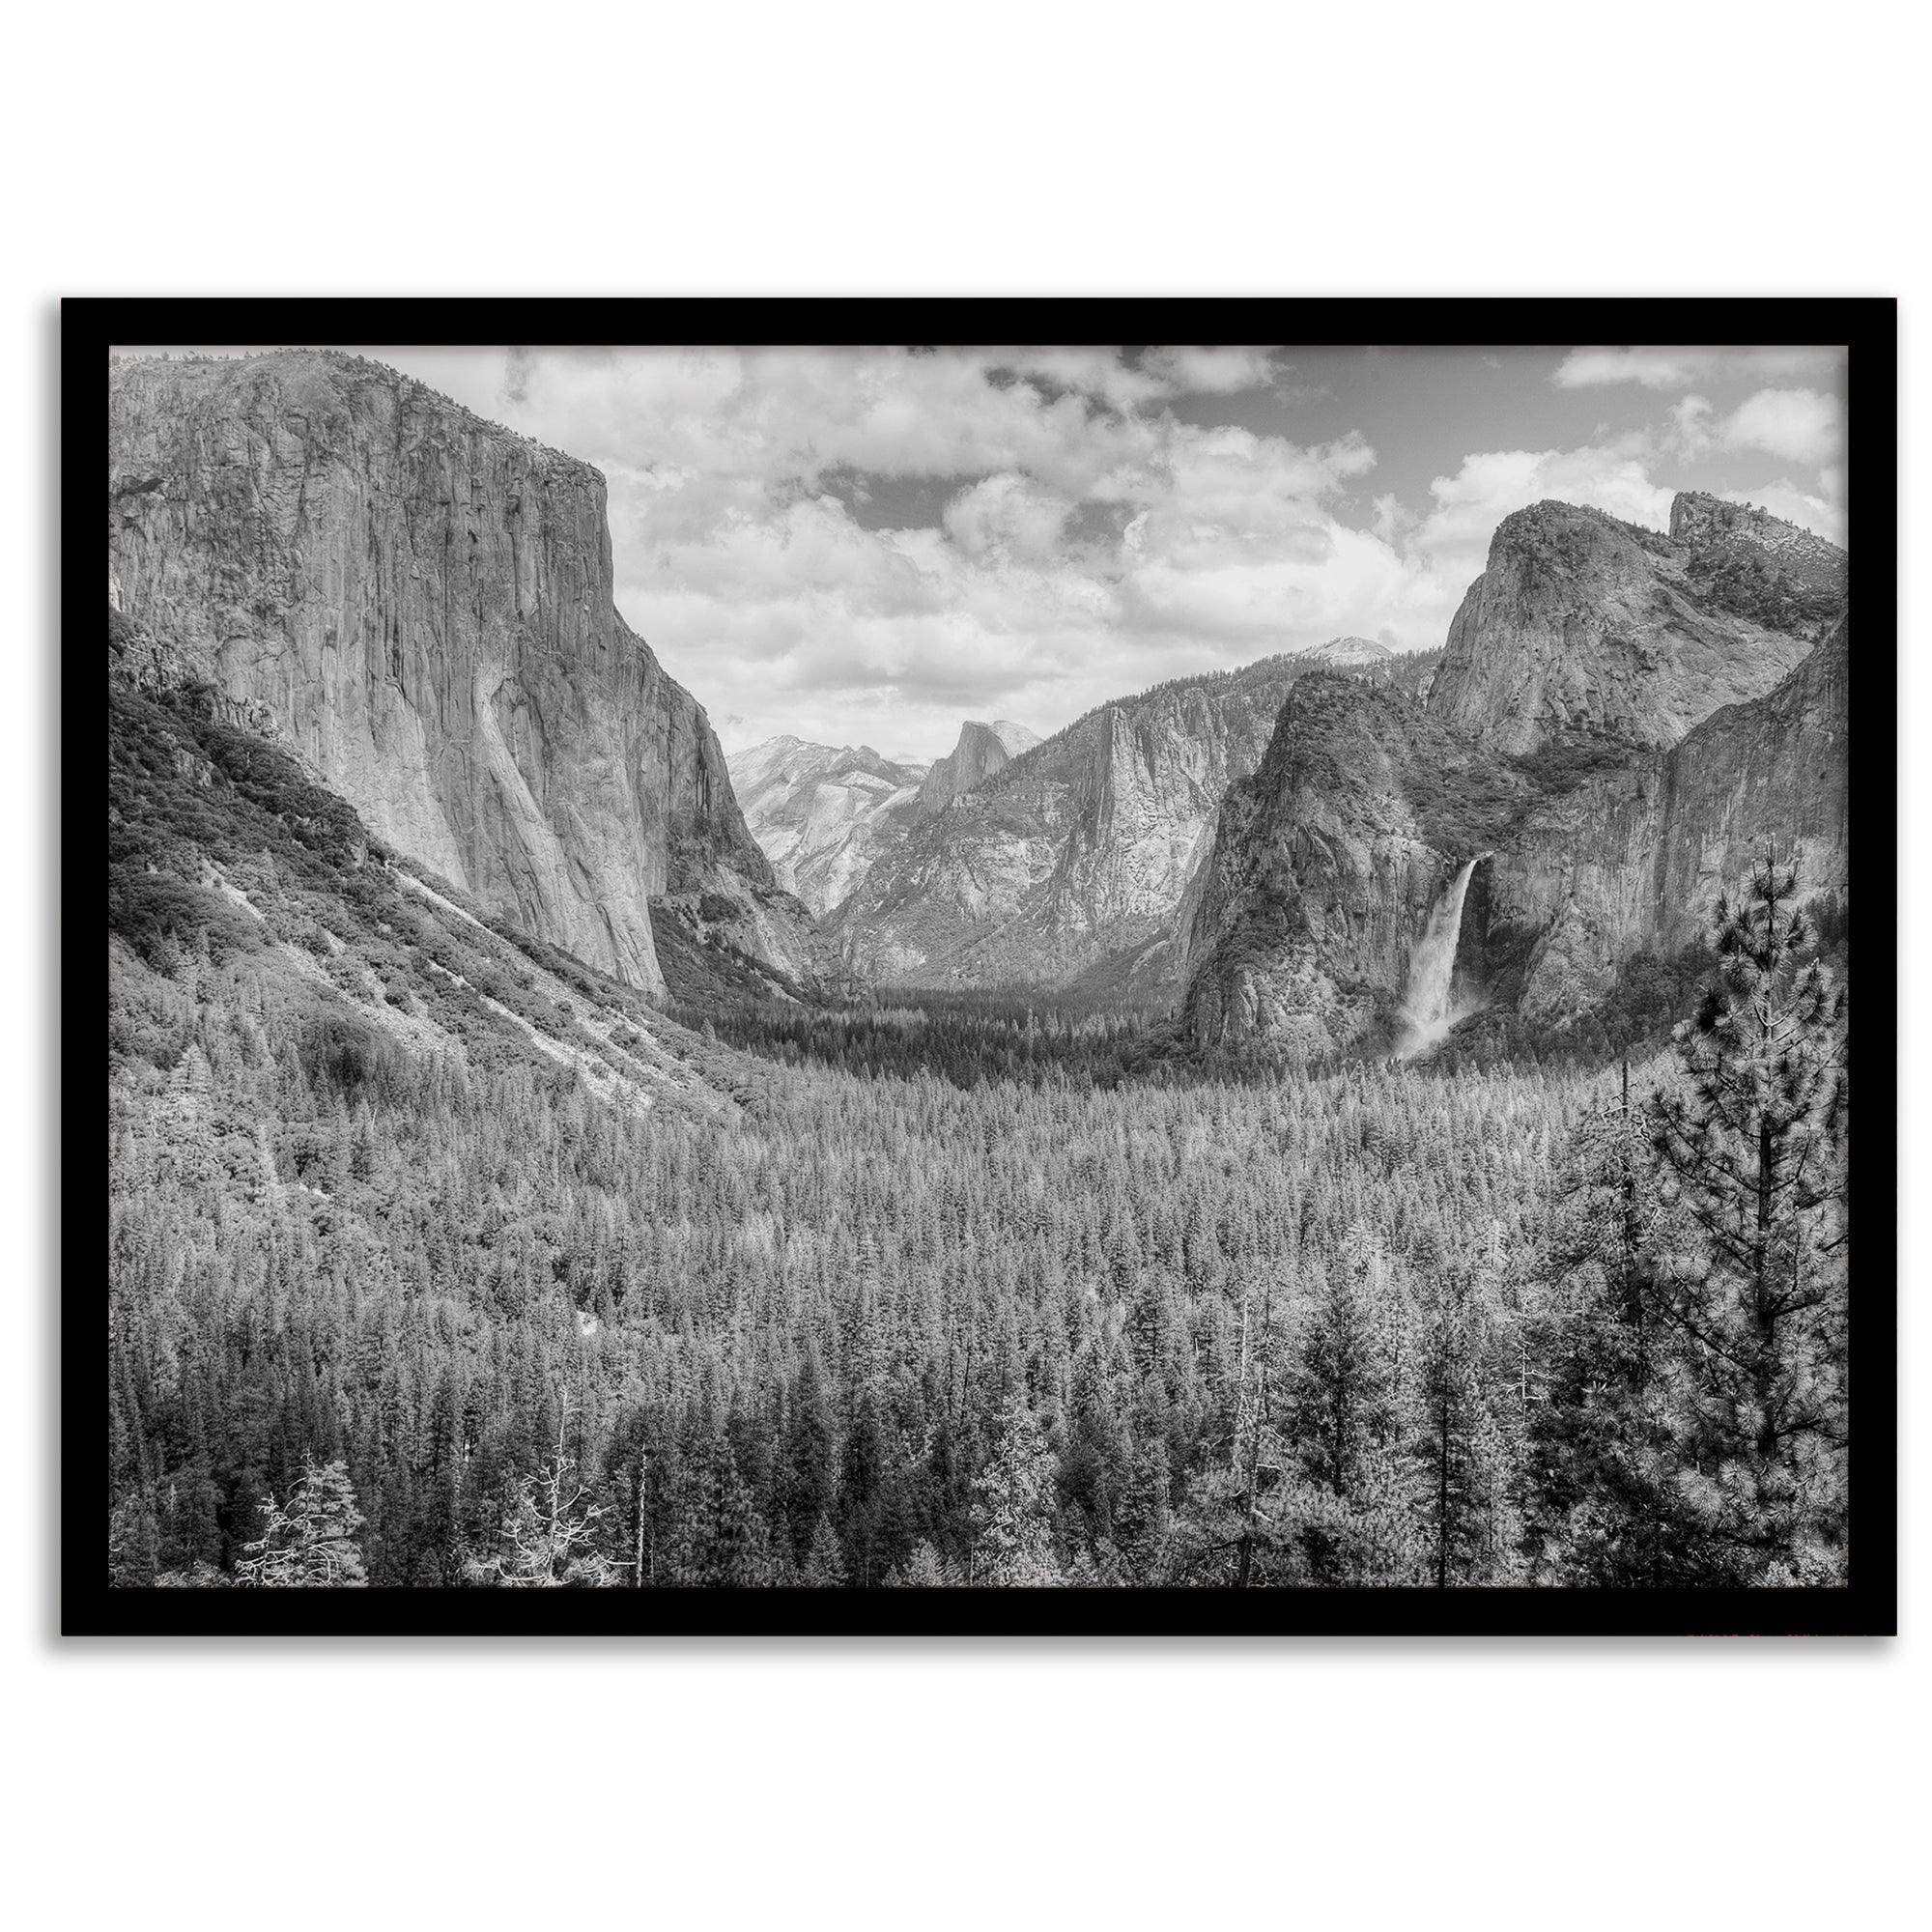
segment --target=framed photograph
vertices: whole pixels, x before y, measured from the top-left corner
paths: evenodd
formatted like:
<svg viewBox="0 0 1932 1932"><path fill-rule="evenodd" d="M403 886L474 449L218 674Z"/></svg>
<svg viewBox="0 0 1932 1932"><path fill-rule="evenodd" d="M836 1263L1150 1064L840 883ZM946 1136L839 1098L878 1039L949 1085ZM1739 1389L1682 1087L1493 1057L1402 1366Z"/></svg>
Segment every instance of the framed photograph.
<svg viewBox="0 0 1932 1932"><path fill-rule="evenodd" d="M66 788L81 824L102 676L109 756L105 1189L77 1147L100 1036L69 999L62 1620L68 1634L1881 1634L1895 1631L1894 939L1896 308L1890 300L121 300L69 302L62 323ZM66 848L68 925L83 934L99 885L78 836ZM107 648L98 657L93 505L106 445ZM1859 987L1848 974L1851 871L1863 894Z"/></svg>

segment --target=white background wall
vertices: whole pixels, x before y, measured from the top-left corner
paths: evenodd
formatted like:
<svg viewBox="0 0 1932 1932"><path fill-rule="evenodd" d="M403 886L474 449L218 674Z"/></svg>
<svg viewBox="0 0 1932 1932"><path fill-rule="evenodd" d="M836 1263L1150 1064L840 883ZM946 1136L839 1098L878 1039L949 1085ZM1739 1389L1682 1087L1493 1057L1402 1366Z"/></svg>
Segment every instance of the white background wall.
<svg viewBox="0 0 1932 1932"><path fill-rule="evenodd" d="M115 1650L51 1638L46 876L54 855L48 671L55 646L52 301L63 293L749 292L1876 293L1905 296L1906 502L1926 434L1922 102L1907 20L1888 6L1439 6L1371 9L816 6L413 10L351 0L326 8L98 6L20 13L8 32L0 508L8 691L0 711L0 816L9 848L0 1154L0 1464L7 1472L2 1896L18 1925L859 1924L1690 1926L1895 1925L1921 1908L1926 1642L1584 1645L777 1649L738 1655L609 1646ZM1906 1385L1926 1396L1925 1226L1908 1186L1903 1304ZM1904 850L1931 848L1921 756L1904 764ZM1901 658L1905 733L1932 724L1922 651ZM1907 958L1932 944L1922 882L1899 901ZM1925 1539L1907 1535L1904 1619L1923 1617ZM1906 1418L1903 1496L1923 1498L1926 1432ZM1906 1091L1925 1091L1925 1023L1906 1012ZM1903 1122L1903 1171L1925 1172L1923 1112ZM99 935L80 924L68 941L89 998ZM98 826L67 829L84 873ZM69 1259L79 1293L96 1254Z"/></svg>

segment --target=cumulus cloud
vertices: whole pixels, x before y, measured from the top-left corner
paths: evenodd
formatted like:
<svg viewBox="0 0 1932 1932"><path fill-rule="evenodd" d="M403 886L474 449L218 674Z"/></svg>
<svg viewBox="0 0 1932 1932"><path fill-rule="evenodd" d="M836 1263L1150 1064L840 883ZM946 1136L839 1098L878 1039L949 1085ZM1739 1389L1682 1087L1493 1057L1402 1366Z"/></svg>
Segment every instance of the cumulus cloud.
<svg viewBox="0 0 1932 1932"><path fill-rule="evenodd" d="M1057 555L1073 504L1017 472L1004 471L977 482L952 499L944 513L944 527L969 557L1013 556L1042 561Z"/></svg>
<svg viewBox="0 0 1932 1932"><path fill-rule="evenodd" d="M1233 394L1272 384L1281 366L1264 350L1207 348L1147 351L990 347L961 350L533 351L497 363L493 413L599 465L609 480L620 608L678 674L744 739L777 732L947 748L962 713L1015 716L1044 730L1125 689L1354 631L1375 635L1411 574L1390 538L1350 528L1346 511L1377 457L1358 434L1315 442L1179 420L1168 406L1182 395ZM894 504L922 505L894 527Z"/></svg>
<svg viewBox="0 0 1932 1932"><path fill-rule="evenodd" d="M1710 450L1717 439L1713 427L1714 407L1706 397L1693 394L1684 397L1673 409L1662 440L1669 453L1685 463L1696 462Z"/></svg>
<svg viewBox="0 0 1932 1932"><path fill-rule="evenodd" d="M1269 386L1276 381L1279 371L1266 348L1155 348L1143 358L1143 367L1153 377L1170 386L1175 393L1224 394Z"/></svg>
<svg viewBox="0 0 1932 1932"><path fill-rule="evenodd" d="M1828 452L1829 397L1769 383L1726 413L1700 391L1679 397L1661 423L1603 427L1578 448L1502 448L1469 455L1431 483L1426 503L1377 487L1377 451L1357 433L1317 440L1180 420L1177 400L1269 388L1273 412L1292 405L1285 364L1261 350L1033 349L1020 346L928 351L792 349L399 352L387 356L484 412L596 464L608 478L619 609L739 744L781 733L936 753L950 748L962 716L1012 717L1046 731L1096 703L1153 682L1355 633L1406 649L1438 646L1502 517L1544 497L1597 505L1628 520L1662 528L1681 468L1712 449L1774 452L1792 474L1750 497L1828 534L1843 530L1842 486L1805 477L1800 449Z"/></svg>
<svg viewBox="0 0 1932 1932"><path fill-rule="evenodd" d="M1654 480L1644 458L1615 445L1589 445L1566 451L1502 450L1470 455L1454 474L1436 477L1430 486L1435 507L1410 535L1409 549L1430 576L1441 583L1460 582L1463 586L1482 571L1494 527L1510 513L1547 498L1600 508L1624 520L1661 529L1666 527L1673 490Z"/></svg>
<svg viewBox="0 0 1932 1932"><path fill-rule="evenodd" d="M1844 434L1843 411L1837 397L1804 388L1765 388L1752 395L1734 412L1723 426L1723 439L1730 447L1761 450L1790 462L1820 464L1842 460Z"/></svg>
<svg viewBox="0 0 1932 1932"><path fill-rule="evenodd" d="M1628 346L1577 348L1568 353L1549 380L1561 388L1581 388L1632 383L1652 389L1687 388L1731 377L1759 381L1828 372L1842 361L1843 350L1830 347Z"/></svg>

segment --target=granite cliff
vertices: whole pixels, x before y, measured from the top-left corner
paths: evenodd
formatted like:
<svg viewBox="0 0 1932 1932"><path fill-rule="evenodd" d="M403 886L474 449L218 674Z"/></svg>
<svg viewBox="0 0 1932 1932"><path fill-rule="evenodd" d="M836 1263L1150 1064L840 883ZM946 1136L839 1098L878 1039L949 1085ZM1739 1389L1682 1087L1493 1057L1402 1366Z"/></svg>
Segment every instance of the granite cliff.
<svg viewBox="0 0 1932 1932"><path fill-rule="evenodd" d="M1509 516L1495 529L1484 573L1471 586L1450 626L1445 655L1428 697L1431 715L1496 752L1520 755L1558 740L1592 737L1643 748L1666 748L1719 707L1763 695L1799 662L1835 614L1843 599L1843 554L1787 524L1707 497L1678 497L1668 536L1619 521L1600 511L1547 500Z"/></svg>
<svg viewBox="0 0 1932 1932"><path fill-rule="evenodd" d="M902 839L921 815L921 785L928 768L884 758L868 746L833 748L783 735L731 754L726 764L749 829L770 860L779 882L820 917L835 908L852 892L880 855Z"/></svg>
<svg viewBox="0 0 1932 1932"><path fill-rule="evenodd" d="M224 717L278 738L382 839L530 932L641 990L663 988L651 925L654 900L795 980L815 970L809 919L780 888L736 806L724 754L702 710L615 611L604 478L593 468L489 423L390 368L334 352L290 351L244 359L114 359L109 370L109 600L147 677L205 685Z"/></svg>
<svg viewBox="0 0 1932 1932"><path fill-rule="evenodd" d="M1387 1037L1429 909L1463 862L1476 859L1463 918L1456 975L1465 995L1559 1028L1609 993L1621 965L1642 950L1667 956L1701 936L1717 899L1768 846L1798 866L1805 894L1845 889L1847 622L1842 613L1814 644L1820 600L1842 582L1842 554L1821 545L1809 554L1825 575L1792 595L1793 571L1769 579L1789 633L1769 633L1762 662L1786 668L1774 677L1737 658L1721 682L1764 689L1716 706L1710 639L1750 640L1712 619L1709 582L1737 568L1713 553L1740 540L1738 521L1719 514L1683 537L1682 576L1669 577L1671 619L1648 636L1656 694L1635 673L1642 656L1615 627L1582 611L1567 555L1582 554L1590 572L1641 543L1589 512L1556 517L1541 506L1499 533L1488 574L1515 585L1507 622L1472 589L1444 663L1424 701L1355 679L1308 677L1291 694L1264 759L1251 779L1231 788L1186 920L1186 1026L1200 1044L1264 1038L1311 1055ZM1597 670L1580 680L1520 675L1524 639L1572 636ZM1526 536L1541 529L1555 562L1526 554ZM1769 519L1745 525L1742 542L1761 543ZM1705 498L1672 521L1696 526ZM1692 710L1695 722L1671 737L1671 721Z"/></svg>
<svg viewBox="0 0 1932 1932"><path fill-rule="evenodd" d="M934 761L924 774L918 791L921 811L928 816L945 810L958 798L983 784L1017 756L1040 742L1039 737L1025 726L1002 720L989 724L979 721L966 721L952 753Z"/></svg>

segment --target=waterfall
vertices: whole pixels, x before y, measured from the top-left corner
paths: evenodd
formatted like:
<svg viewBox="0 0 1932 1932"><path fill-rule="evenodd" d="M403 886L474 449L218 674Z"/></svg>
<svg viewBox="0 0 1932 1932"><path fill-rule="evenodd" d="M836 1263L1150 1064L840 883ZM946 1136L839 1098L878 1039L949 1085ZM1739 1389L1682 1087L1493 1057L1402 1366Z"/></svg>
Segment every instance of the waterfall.
<svg viewBox="0 0 1932 1932"><path fill-rule="evenodd" d="M1478 858L1466 861L1430 912L1423 933L1412 945L1407 989L1401 1012L1403 1035L1399 1050L1403 1058L1412 1057L1442 1038L1459 1016L1451 1008L1451 986L1463 911L1468 884Z"/></svg>

